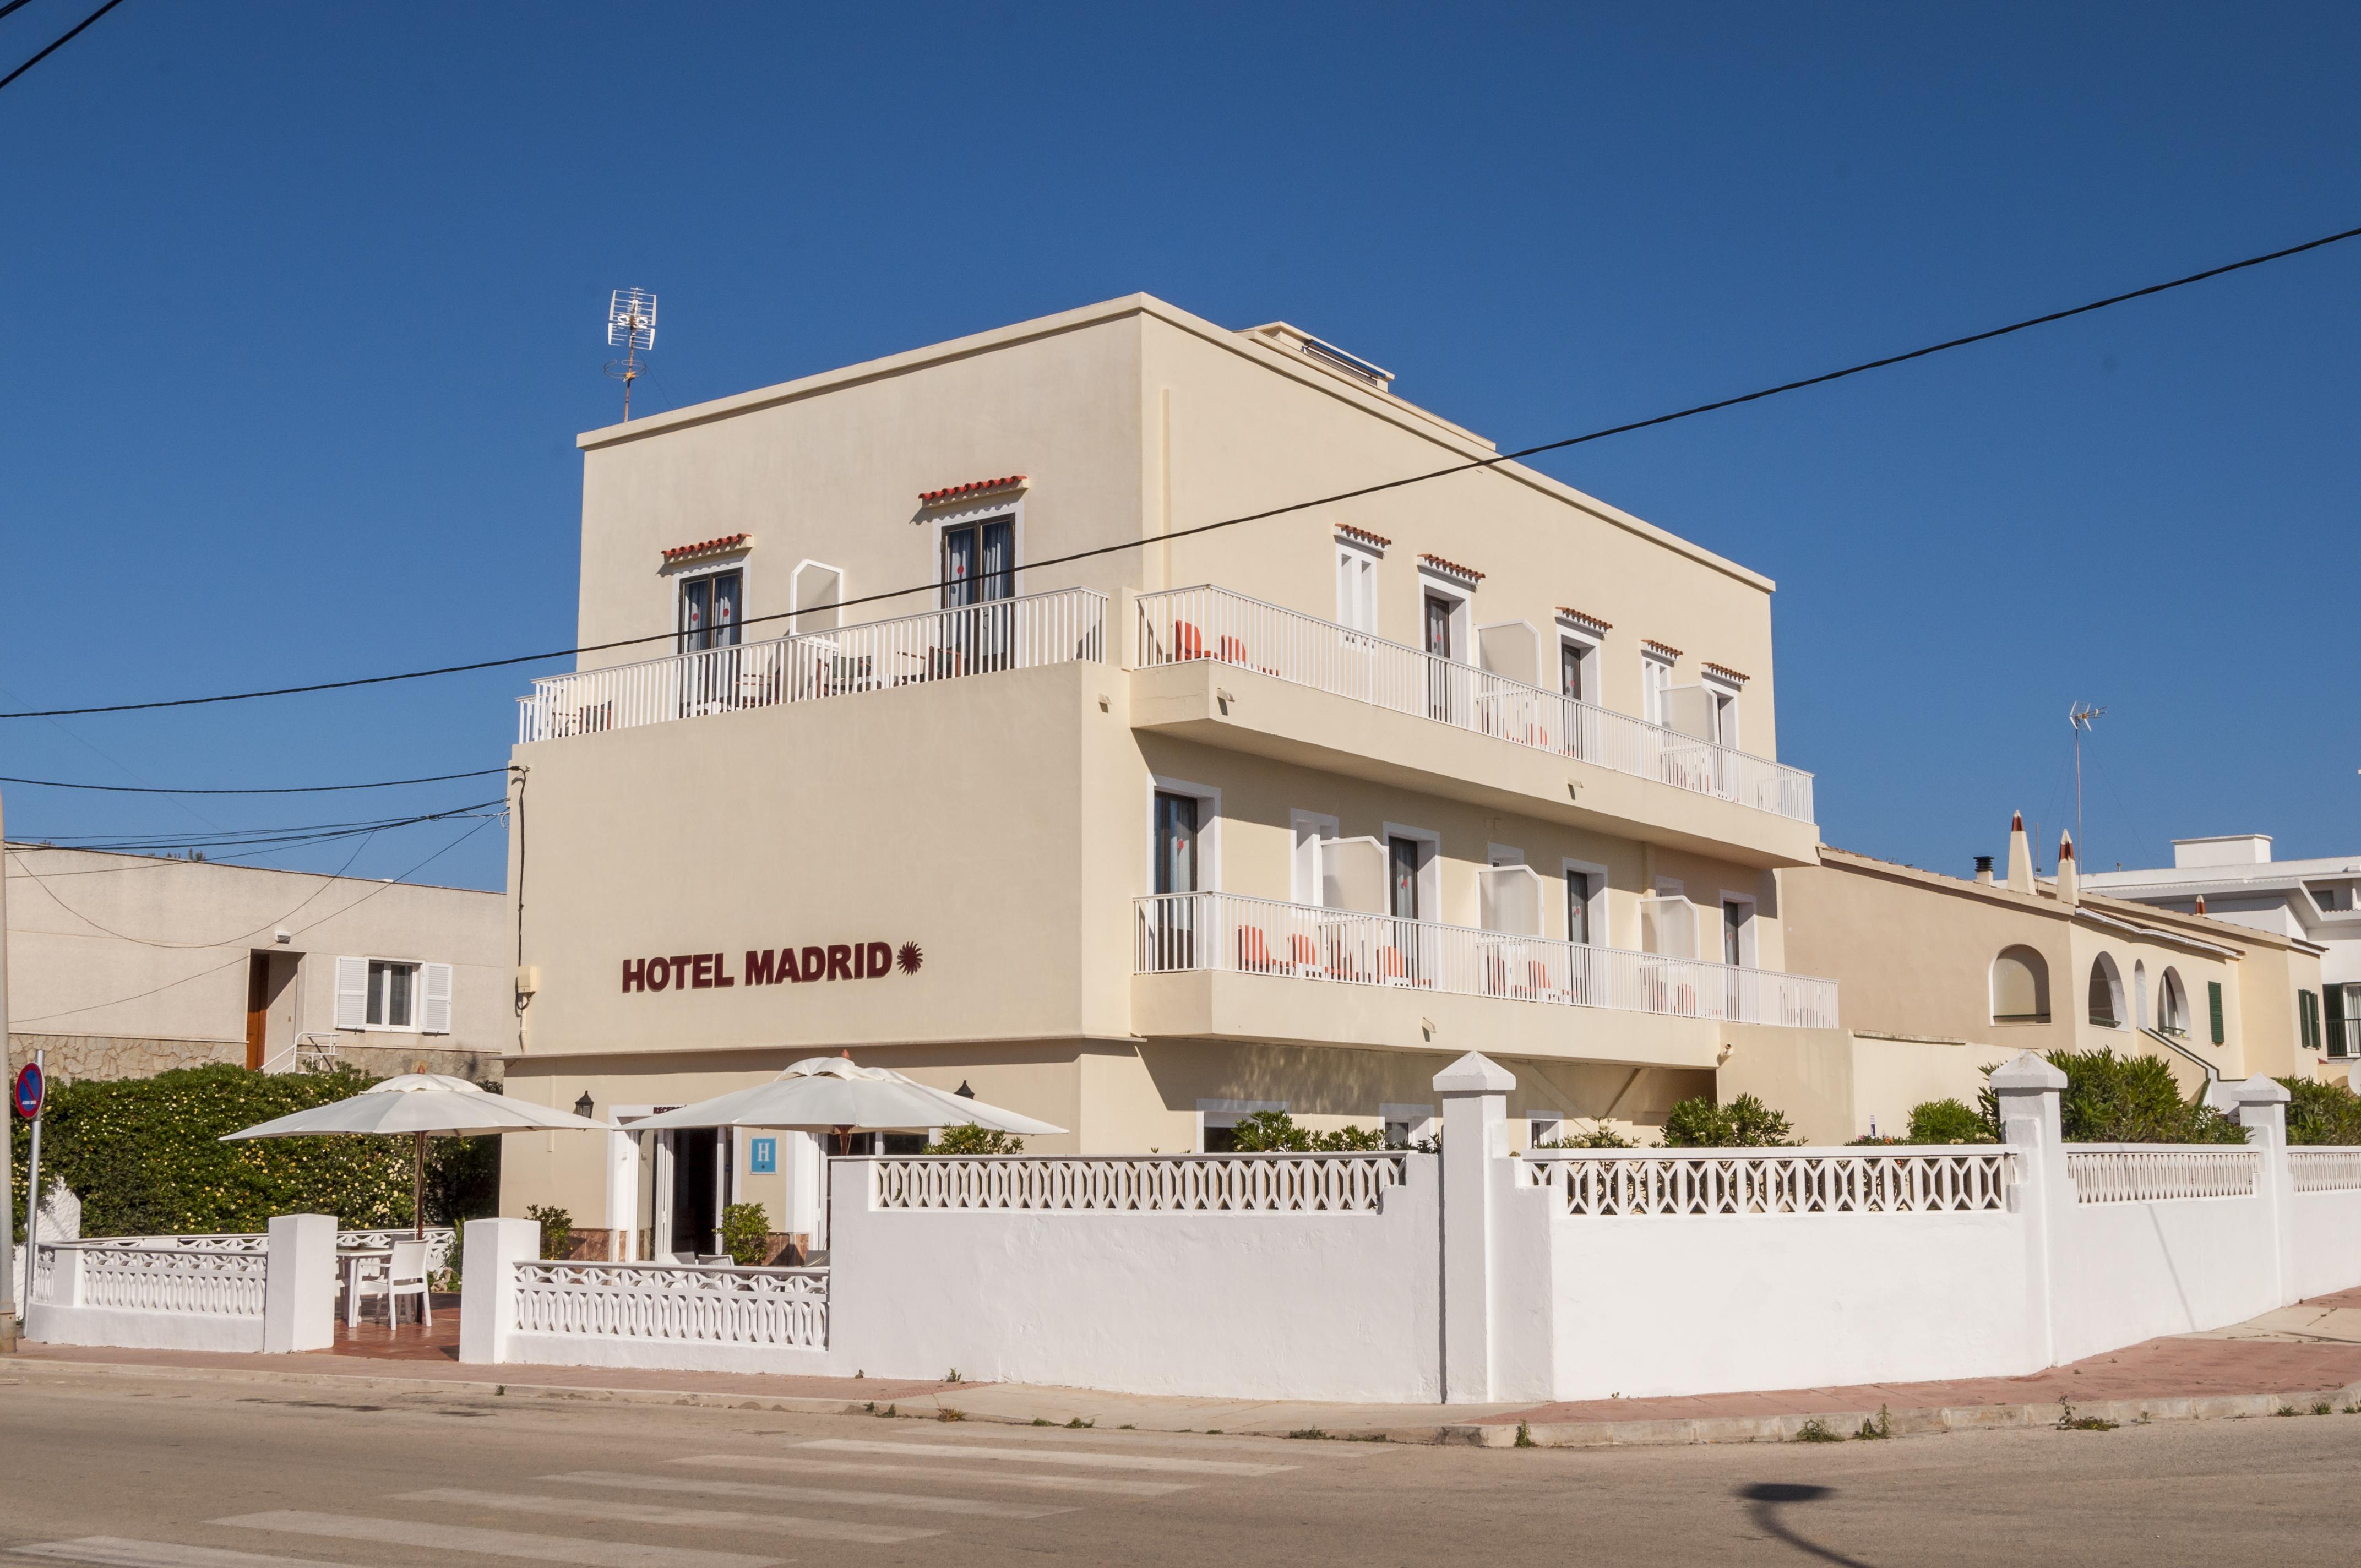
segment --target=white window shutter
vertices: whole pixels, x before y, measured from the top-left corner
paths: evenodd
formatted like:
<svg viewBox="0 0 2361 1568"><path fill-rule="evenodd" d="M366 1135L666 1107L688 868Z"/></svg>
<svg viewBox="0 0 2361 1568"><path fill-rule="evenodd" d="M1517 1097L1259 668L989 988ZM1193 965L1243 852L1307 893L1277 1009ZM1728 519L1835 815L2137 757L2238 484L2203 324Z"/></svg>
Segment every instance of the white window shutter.
<svg viewBox="0 0 2361 1568"><path fill-rule="evenodd" d="M361 1029L366 1024L368 961L365 957L338 957L335 961L335 995L334 1023L337 1029Z"/></svg>
<svg viewBox="0 0 2361 1568"><path fill-rule="evenodd" d="M423 1034L448 1035L451 1031L453 966L446 963L427 963L423 965L423 983L420 1029Z"/></svg>

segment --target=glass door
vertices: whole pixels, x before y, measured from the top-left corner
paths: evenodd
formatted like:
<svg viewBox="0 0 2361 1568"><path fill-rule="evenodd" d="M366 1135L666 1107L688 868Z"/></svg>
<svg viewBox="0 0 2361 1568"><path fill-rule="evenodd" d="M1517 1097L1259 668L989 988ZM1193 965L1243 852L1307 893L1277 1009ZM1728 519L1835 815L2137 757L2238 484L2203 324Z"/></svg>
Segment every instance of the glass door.
<svg viewBox="0 0 2361 1568"><path fill-rule="evenodd" d="M1154 795L1152 891L1159 895L1194 894L1199 889L1199 821L1201 802L1192 795L1159 791ZM1161 896L1151 907L1156 911L1150 937L1158 970L1196 968L1197 899L1179 896Z"/></svg>
<svg viewBox="0 0 2361 1568"><path fill-rule="evenodd" d="M1013 655L1013 610L1005 604L1014 596L1014 518L1004 517L945 529L942 535L942 589L946 616L945 640L951 668L941 673L957 674L1007 667Z"/></svg>
<svg viewBox="0 0 2361 1568"><path fill-rule="evenodd" d="M1424 599L1425 652L1431 656L1428 663L1430 717L1448 722L1452 717L1451 691L1452 630L1453 600L1444 596L1430 594Z"/></svg>
<svg viewBox="0 0 2361 1568"><path fill-rule="evenodd" d="M682 653L691 655L683 685L684 707L691 714L733 705L738 690L740 627L742 573L733 570L702 575L682 580L679 625Z"/></svg>

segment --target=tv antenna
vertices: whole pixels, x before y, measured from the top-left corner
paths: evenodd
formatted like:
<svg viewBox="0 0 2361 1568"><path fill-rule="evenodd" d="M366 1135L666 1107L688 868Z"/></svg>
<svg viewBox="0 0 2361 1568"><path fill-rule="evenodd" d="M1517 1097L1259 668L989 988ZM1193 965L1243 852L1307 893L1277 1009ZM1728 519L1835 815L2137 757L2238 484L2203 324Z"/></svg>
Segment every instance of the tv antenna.
<svg viewBox="0 0 2361 1568"><path fill-rule="evenodd" d="M624 382L624 423L629 422L631 384L642 371L638 355L653 350L655 330L657 297L653 291L637 289L618 289L612 292L608 321L608 345L626 347L625 357L607 363L604 373Z"/></svg>
<svg viewBox="0 0 2361 1568"><path fill-rule="evenodd" d="M2085 734L2092 731L2096 721L2108 711L2104 707L2078 703L2070 706L2070 727L2073 733L2075 758L2075 834L2078 857L2088 859L2083 846L2084 838L2082 795L2082 739Z"/></svg>

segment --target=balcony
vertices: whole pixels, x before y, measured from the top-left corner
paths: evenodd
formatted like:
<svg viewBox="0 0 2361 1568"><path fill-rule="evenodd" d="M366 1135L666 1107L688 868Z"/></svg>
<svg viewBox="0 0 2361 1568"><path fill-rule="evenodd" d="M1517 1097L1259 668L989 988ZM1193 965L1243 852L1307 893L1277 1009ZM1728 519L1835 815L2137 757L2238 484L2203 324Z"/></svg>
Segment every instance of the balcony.
<svg viewBox="0 0 2361 1568"><path fill-rule="evenodd" d="M1104 662L1105 597L1093 590L1073 588L536 679L533 696L520 699L519 743L632 728L714 714L834 697L1071 662Z"/></svg>
<svg viewBox="0 0 2361 1568"><path fill-rule="evenodd" d="M1226 667L1448 727L1549 759L1572 761L1808 827L1813 821L1813 777L1807 773L1450 660L1210 586L1139 596L1135 669ZM1770 835L1784 863L1808 862L1810 837L1787 830ZM1708 842L1730 833L1691 829L1688 836ZM1563 802L1563 783L1553 783L1545 793Z"/></svg>
<svg viewBox="0 0 2361 1568"><path fill-rule="evenodd" d="M1555 1008L1591 1009L1725 1023L1828 1029L1838 1028L1838 988L1832 981L1730 966L1719 963L1219 893L1142 896L1135 901L1135 972L1141 975L1213 971L1532 1003Z"/></svg>

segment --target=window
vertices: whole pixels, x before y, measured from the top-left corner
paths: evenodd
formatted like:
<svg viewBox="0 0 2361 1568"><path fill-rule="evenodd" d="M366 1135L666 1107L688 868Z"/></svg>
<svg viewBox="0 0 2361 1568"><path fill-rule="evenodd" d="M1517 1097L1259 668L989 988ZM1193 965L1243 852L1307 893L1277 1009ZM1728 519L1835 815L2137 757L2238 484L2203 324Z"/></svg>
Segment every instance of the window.
<svg viewBox="0 0 2361 1568"><path fill-rule="evenodd" d="M1337 587L1337 622L1350 629L1374 635L1378 629L1376 556L1370 551L1339 541L1336 551Z"/></svg>
<svg viewBox="0 0 2361 1568"><path fill-rule="evenodd" d="M1015 522L1013 517L1000 517L946 528L941 532L943 602L947 609L1015 598Z"/></svg>
<svg viewBox="0 0 2361 1568"><path fill-rule="evenodd" d="M2037 950L2022 945L2006 948L1993 961L1991 983L1993 1018L1995 1023L2048 1023L2050 1015L2046 961Z"/></svg>
<svg viewBox="0 0 2361 1568"><path fill-rule="evenodd" d="M2093 961L2089 979L2087 1017L2092 1025L2119 1029L2126 1027L2124 990L2119 970L2110 955L2103 953Z"/></svg>
<svg viewBox="0 0 2361 1568"><path fill-rule="evenodd" d="M1723 916L1722 959L1724 964L1732 968L1751 967L1752 941L1751 924L1755 908L1752 900L1725 898L1722 906Z"/></svg>
<svg viewBox="0 0 2361 1568"><path fill-rule="evenodd" d="M1642 660L1643 692L1643 717L1648 723L1661 727L1668 721L1668 695L1671 688L1673 665L1670 660L1652 652L1644 652Z"/></svg>
<svg viewBox="0 0 2361 1568"><path fill-rule="evenodd" d="M741 614L742 572L732 569L684 578L680 585L680 633L682 652L697 652L714 648L734 646L739 642Z"/></svg>
<svg viewBox="0 0 2361 1568"><path fill-rule="evenodd" d="M2208 981L2208 992L2211 1040L2213 1045L2223 1045L2225 1039L2223 985L2218 981Z"/></svg>
<svg viewBox="0 0 2361 1568"><path fill-rule="evenodd" d="M2176 1036L2185 1036L2188 1031L2188 1007L2183 984L2176 970L2169 967L2160 974L2157 995L2157 1027L2160 1032Z"/></svg>
<svg viewBox="0 0 2361 1568"><path fill-rule="evenodd" d="M2307 1049L2321 1049L2322 1035L2320 998L2317 992L2305 989L2297 992L2301 1047Z"/></svg>
<svg viewBox="0 0 2361 1568"><path fill-rule="evenodd" d="M412 995L417 965L374 960L368 964L365 1023L370 1027L409 1028L412 1023Z"/></svg>
<svg viewBox="0 0 2361 1568"><path fill-rule="evenodd" d="M1387 1146L1390 1148L1410 1148L1434 1136L1433 1108L1431 1104L1404 1104L1386 1103L1380 1105L1380 1119Z"/></svg>
<svg viewBox="0 0 2361 1568"><path fill-rule="evenodd" d="M1559 1138L1562 1126L1561 1119L1554 1114L1535 1113L1528 1115L1528 1132L1527 1147L1538 1148Z"/></svg>
<svg viewBox="0 0 2361 1568"><path fill-rule="evenodd" d="M2361 984L2329 984L2323 989L2326 1013L2326 1050L2330 1057L2342 1058L2361 1056Z"/></svg>
<svg viewBox="0 0 2361 1568"><path fill-rule="evenodd" d="M1717 745L1735 749L1739 743L1738 717L1738 687L1729 681L1718 679L1708 671L1701 676L1700 691L1705 709L1703 716L1706 739Z"/></svg>
<svg viewBox="0 0 2361 1568"><path fill-rule="evenodd" d="M1246 1117L1261 1112L1287 1113L1288 1102L1232 1100L1199 1100L1200 1152L1210 1153L1234 1153L1236 1147L1235 1125Z"/></svg>

